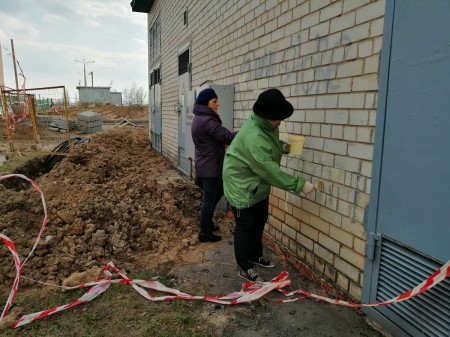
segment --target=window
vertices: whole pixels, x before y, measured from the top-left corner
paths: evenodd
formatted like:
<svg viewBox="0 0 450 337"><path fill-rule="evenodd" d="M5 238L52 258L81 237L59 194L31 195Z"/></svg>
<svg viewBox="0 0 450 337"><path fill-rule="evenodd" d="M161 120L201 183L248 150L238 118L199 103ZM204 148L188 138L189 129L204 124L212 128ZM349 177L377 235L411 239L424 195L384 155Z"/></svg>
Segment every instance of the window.
<svg viewBox="0 0 450 337"><path fill-rule="evenodd" d="M157 18L150 29L149 34L149 59L151 60L158 56L160 52L161 28L160 30L160 17L158 16Z"/></svg>
<svg viewBox="0 0 450 337"><path fill-rule="evenodd" d="M188 11L186 10L183 14L183 18L184 26L187 26L188 24Z"/></svg>
<svg viewBox="0 0 450 337"><path fill-rule="evenodd" d="M178 74L179 76L190 71L189 66L190 66L189 62L190 58L189 53L189 49L186 50L186 51L179 55L178 63L179 67L179 71Z"/></svg>
<svg viewBox="0 0 450 337"><path fill-rule="evenodd" d="M160 68L156 69L150 74L150 86L152 86L156 84L161 83Z"/></svg>

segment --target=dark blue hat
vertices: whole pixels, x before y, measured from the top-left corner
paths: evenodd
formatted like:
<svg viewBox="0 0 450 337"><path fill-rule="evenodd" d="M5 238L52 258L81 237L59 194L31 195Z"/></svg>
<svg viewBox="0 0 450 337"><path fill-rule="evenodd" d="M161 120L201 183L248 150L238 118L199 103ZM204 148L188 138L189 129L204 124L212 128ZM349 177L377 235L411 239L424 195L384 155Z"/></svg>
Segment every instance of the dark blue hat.
<svg viewBox="0 0 450 337"><path fill-rule="evenodd" d="M275 88L271 88L261 93L258 97L257 101L254 103L253 110L256 114L265 119L272 120L281 120L285 119L289 117L293 114L293 107L291 103L287 101L281 91Z"/></svg>
<svg viewBox="0 0 450 337"><path fill-rule="evenodd" d="M209 88L202 90L198 95L196 100L196 104L207 106L209 101L215 98L219 98L218 97L214 90L210 88Z"/></svg>

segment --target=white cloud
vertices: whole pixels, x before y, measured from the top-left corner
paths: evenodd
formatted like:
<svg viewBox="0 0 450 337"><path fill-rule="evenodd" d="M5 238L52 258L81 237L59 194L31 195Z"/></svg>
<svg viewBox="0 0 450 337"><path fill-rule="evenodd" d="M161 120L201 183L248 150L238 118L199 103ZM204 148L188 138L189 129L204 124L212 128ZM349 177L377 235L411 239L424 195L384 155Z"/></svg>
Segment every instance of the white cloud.
<svg viewBox="0 0 450 337"><path fill-rule="evenodd" d="M21 19L15 18L5 14L1 13L1 8L0 11L0 39L9 39L9 37L16 35L20 35L26 38L32 39L37 37L39 35L39 31L34 24Z"/></svg>
<svg viewBox="0 0 450 337"><path fill-rule="evenodd" d="M61 15L49 14L45 15L44 15L42 19L45 22L52 23L64 23L68 22L68 19L65 17Z"/></svg>
<svg viewBox="0 0 450 337"><path fill-rule="evenodd" d="M129 0L41 0L37 1L15 0L0 7L0 39L2 46L5 80L7 86L15 86L12 61L5 47L10 51L10 39L14 40L15 54L21 65L27 80L27 87L36 87L64 85L70 91L75 92L75 87L84 82L83 65L73 60L83 60L96 61L86 65L86 73L93 72L94 86L109 86L112 81L114 90L120 91L131 87L133 83L147 90L147 14L132 12Z"/></svg>

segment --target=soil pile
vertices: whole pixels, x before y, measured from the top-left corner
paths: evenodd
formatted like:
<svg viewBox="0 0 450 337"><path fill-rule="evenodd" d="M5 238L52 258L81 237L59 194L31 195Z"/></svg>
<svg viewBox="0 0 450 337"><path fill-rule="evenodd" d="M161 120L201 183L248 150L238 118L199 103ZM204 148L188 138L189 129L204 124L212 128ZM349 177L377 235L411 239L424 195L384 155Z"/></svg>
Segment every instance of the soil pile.
<svg viewBox="0 0 450 337"><path fill-rule="evenodd" d="M58 284L73 273L85 271L95 267L101 267L110 261L129 272L140 270L153 270L163 268L179 258L197 243L198 221L201 199L201 190L190 181L183 179L170 163L151 148L148 136L148 128L125 127L112 129L92 136L90 142L78 145L74 151L48 173L37 178L36 182L43 192L47 205L49 220L38 247L23 269L21 274L35 280ZM33 245L41 227L44 215L40 197L30 184L19 178L11 178L18 183L13 186L0 183L0 232L13 239L21 260L27 256ZM4 245L0 245L0 286L9 290L15 276L15 270L11 255ZM26 279L21 279L21 287L32 283Z"/></svg>
<svg viewBox="0 0 450 337"><path fill-rule="evenodd" d="M79 112L83 112L87 111L96 112L101 114L103 120L112 120L116 119L125 118L129 120L148 120L148 106L119 106L100 104L93 105L82 107L73 107L69 108L70 119L76 119Z"/></svg>

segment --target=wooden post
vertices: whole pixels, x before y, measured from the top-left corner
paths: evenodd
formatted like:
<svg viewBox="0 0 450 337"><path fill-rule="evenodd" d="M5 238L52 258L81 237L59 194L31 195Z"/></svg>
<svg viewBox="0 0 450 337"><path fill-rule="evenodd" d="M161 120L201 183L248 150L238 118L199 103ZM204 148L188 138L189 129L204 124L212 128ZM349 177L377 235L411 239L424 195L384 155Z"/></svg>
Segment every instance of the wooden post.
<svg viewBox="0 0 450 337"><path fill-rule="evenodd" d="M33 127L33 132L35 144L39 144L39 138L37 120L35 106L35 99L34 95L27 95L27 99L24 101L28 101L28 108Z"/></svg>

